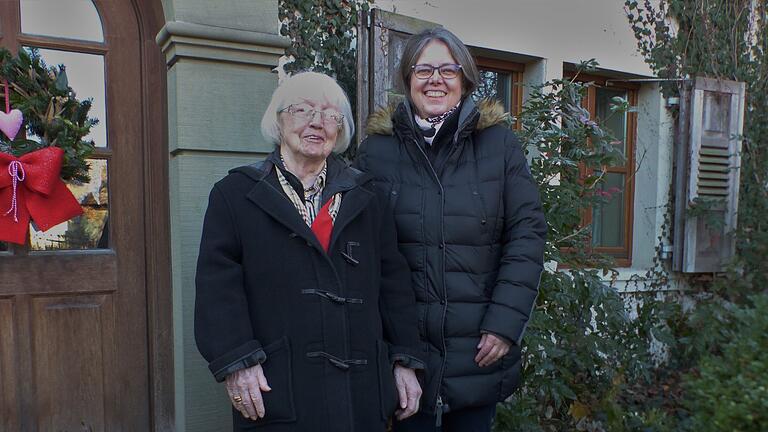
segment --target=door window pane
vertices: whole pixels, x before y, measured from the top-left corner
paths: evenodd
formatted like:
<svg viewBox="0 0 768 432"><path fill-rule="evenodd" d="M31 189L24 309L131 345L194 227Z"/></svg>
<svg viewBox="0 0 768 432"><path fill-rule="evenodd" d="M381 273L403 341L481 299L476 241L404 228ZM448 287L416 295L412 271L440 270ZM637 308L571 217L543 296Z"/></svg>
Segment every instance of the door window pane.
<svg viewBox="0 0 768 432"><path fill-rule="evenodd" d="M627 92L623 90L615 90L596 87L596 101L595 105L596 111L596 116L602 127L610 132L619 142L616 143L617 149L621 151L622 155L626 155L626 141L627 135L626 131L627 125L627 113L617 112L611 112L610 107L615 104L611 99L615 97L620 97L624 99L628 97Z"/></svg>
<svg viewBox="0 0 768 432"><path fill-rule="evenodd" d="M30 229L30 238L31 250L38 251L95 249L109 249L108 204L108 165L106 160L96 159L89 159L89 166L90 182L81 184L73 183L67 183L68 187L83 208L84 213L80 216L53 227L44 233L35 229L32 223Z"/></svg>
<svg viewBox="0 0 768 432"><path fill-rule="evenodd" d="M21 20L21 29L23 33L37 35L100 42L104 41L101 21L97 9L91 0L20 0Z"/></svg>
<svg viewBox="0 0 768 432"><path fill-rule="evenodd" d="M625 175L620 173L607 173L603 182L595 192L602 196L607 202L596 206L593 210L592 237L592 242L594 246L603 247L622 247L624 244L624 228L625 223L624 206L624 191Z"/></svg>
<svg viewBox="0 0 768 432"><path fill-rule="evenodd" d="M506 111L511 111L511 93L512 77L510 73L494 71L480 68L480 80L476 89L472 96L475 101L487 98L496 99L502 103Z"/></svg>
<svg viewBox="0 0 768 432"><path fill-rule="evenodd" d="M89 135L84 138L94 140L96 147L107 147L106 95L105 84L105 75L104 56L98 55L48 49L37 49L40 56L49 67L63 64L66 68L66 72L69 84L79 100L92 99L92 106L88 116L98 120L98 124L92 127ZM29 51L33 48L25 47Z"/></svg>

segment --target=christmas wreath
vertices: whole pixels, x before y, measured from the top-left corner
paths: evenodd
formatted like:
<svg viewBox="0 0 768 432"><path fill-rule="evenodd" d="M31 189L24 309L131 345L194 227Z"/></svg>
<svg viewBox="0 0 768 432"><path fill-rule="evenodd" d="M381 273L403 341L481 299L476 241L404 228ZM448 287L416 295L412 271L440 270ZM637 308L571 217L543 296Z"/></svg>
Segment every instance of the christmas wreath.
<svg viewBox="0 0 768 432"><path fill-rule="evenodd" d="M91 106L91 100L79 101L69 85L64 65L49 67L43 62L37 50L20 50L16 57L5 49L0 49L0 92L5 110L0 112L0 211L0 241L8 241L21 244L25 242L30 218L42 231L81 214L82 208L63 181L85 182L89 180L87 159L94 151L94 141L84 139L98 120L87 117Z"/></svg>

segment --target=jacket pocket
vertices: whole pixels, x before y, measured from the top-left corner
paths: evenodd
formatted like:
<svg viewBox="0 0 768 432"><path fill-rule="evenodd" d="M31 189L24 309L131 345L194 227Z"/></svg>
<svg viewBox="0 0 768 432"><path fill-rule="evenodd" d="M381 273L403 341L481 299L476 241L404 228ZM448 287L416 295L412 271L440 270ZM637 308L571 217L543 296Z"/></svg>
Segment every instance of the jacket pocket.
<svg viewBox="0 0 768 432"><path fill-rule="evenodd" d="M379 396L382 419L387 420L393 415L398 405L398 398L393 371L393 365L389 357L389 349L387 344L380 340L377 343L377 358L379 389Z"/></svg>
<svg viewBox="0 0 768 432"><path fill-rule="evenodd" d="M478 213L479 218L480 230L483 235L488 235L490 230L489 229L490 222L488 218L486 207L484 200L477 184L470 184L471 188L472 188L471 192L473 199L475 207L479 210Z"/></svg>
<svg viewBox="0 0 768 432"><path fill-rule="evenodd" d="M290 344L288 338L284 337L262 348L266 354L266 360L262 363L263 371L272 391L262 393L265 409L265 417L255 421L249 420L242 416L239 412L235 411L235 425L244 428L252 428L274 423L287 423L296 421L296 415L292 384L292 364Z"/></svg>

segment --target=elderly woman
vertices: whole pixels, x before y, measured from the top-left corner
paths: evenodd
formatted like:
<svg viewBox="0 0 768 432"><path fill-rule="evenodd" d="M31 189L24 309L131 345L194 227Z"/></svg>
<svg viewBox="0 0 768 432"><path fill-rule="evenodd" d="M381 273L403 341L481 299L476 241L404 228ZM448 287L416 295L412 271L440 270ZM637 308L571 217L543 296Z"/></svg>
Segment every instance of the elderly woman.
<svg viewBox="0 0 768 432"><path fill-rule="evenodd" d="M535 303L542 266L546 227L537 191L523 152L513 132L506 125L507 115L499 104L485 100L476 106L471 97L480 77L471 54L456 36L444 29L433 29L411 37L405 47L399 71L406 88L406 101L393 108L375 113L369 121L367 138L360 148L357 165L373 175L389 194L390 205L394 210L400 250L409 262L418 305L419 327L427 362L427 379L421 413L395 425L395 431L442 431L489 431L495 412L495 404L509 396L518 385L520 370L520 342Z"/></svg>
<svg viewBox="0 0 768 432"><path fill-rule="evenodd" d="M345 150L353 133L350 105L345 93L331 77L307 71L287 79L275 92L262 120L262 133L278 147L262 162L234 169L212 188L205 218L196 277L195 333L197 345L216 381L224 381L233 407L234 430L289 431L382 431L399 403L398 418L405 418L417 411L421 391L413 370L424 368L417 355L418 335L414 296L406 263L398 252L392 215L384 211L387 199L375 191L370 176L346 165L331 153Z"/></svg>

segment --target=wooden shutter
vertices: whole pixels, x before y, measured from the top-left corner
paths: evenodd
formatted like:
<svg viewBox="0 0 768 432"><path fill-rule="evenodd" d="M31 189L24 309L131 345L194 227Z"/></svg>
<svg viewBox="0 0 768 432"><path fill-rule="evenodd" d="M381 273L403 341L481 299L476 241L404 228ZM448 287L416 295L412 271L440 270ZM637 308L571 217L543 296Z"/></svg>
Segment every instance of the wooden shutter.
<svg viewBox="0 0 768 432"><path fill-rule="evenodd" d="M735 238L733 234L737 221L740 168L741 137L743 125L745 90L745 83L698 77L691 88L683 92L679 127L685 129L680 135L683 139L681 143L687 144L687 154L678 151L677 181L676 232L675 244L677 251L673 263L675 270L689 273L722 271L726 263L735 255ZM697 211L695 216L691 210L694 205L705 212Z"/></svg>
<svg viewBox="0 0 768 432"><path fill-rule="evenodd" d="M379 107L383 107L402 98L404 93L404 86L398 72L400 62L407 39L412 35L427 29L439 27L438 24L373 8L368 15L360 18L358 30L357 70L357 108L358 144L365 136L368 115Z"/></svg>

